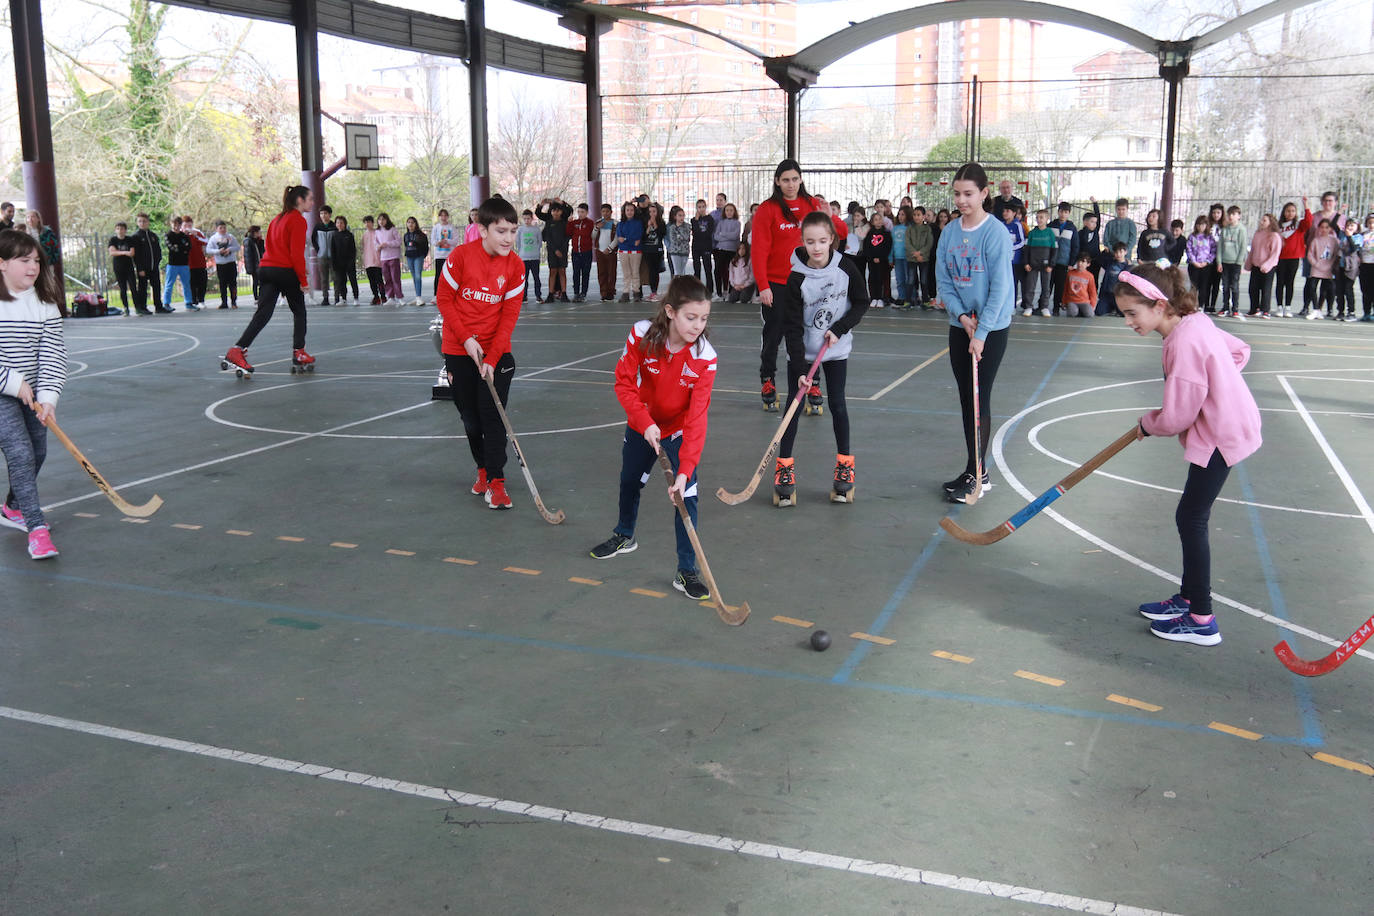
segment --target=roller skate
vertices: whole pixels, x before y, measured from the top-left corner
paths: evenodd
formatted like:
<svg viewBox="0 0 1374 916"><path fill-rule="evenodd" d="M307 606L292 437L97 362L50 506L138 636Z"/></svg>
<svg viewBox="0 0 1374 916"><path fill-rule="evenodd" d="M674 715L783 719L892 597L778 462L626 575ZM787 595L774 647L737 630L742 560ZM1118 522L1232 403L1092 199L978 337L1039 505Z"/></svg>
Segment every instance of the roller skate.
<svg viewBox="0 0 1374 916"><path fill-rule="evenodd" d="M232 346L220 362L220 368L224 371L233 370L238 378L252 377L255 368L247 362L245 349L238 346Z"/></svg>
<svg viewBox="0 0 1374 916"><path fill-rule="evenodd" d="M823 414L823 396L818 383L813 382L810 387L807 393L804 411L807 415L812 415L819 416Z"/></svg>
<svg viewBox="0 0 1374 916"><path fill-rule="evenodd" d="M774 380L770 378L762 380L761 392L761 396L763 403L763 409L768 412L778 412L778 406L777 389Z"/></svg>
<svg viewBox="0 0 1374 916"><path fill-rule="evenodd" d="M835 469L830 498L832 502L841 503L854 503L856 494L855 489L855 465L854 456L837 454L836 458L837 462Z"/></svg>
<svg viewBox="0 0 1374 916"><path fill-rule="evenodd" d="M773 500L774 505L780 507L788 507L796 505L796 493L793 458L778 458L776 461Z"/></svg>
<svg viewBox="0 0 1374 916"><path fill-rule="evenodd" d="M306 352L304 348L298 348L293 351L292 363L290 371L293 375L299 373L313 372L315 367L316 359Z"/></svg>

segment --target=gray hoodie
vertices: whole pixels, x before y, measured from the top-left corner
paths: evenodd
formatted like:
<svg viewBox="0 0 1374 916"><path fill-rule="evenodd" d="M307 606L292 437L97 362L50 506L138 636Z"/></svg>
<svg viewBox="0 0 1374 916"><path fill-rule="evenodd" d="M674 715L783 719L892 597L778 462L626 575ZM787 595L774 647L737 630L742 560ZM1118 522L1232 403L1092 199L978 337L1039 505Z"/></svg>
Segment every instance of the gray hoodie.
<svg viewBox="0 0 1374 916"><path fill-rule="evenodd" d="M840 339L826 352L824 362L846 359L851 351L853 339L851 331L868 309L870 301L865 283L855 267L838 252L832 252L829 263L820 269L807 266L805 248L798 248L791 258L791 269L780 304L783 309L782 318L790 366L815 360L828 329Z"/></svg>
<svg viewBox="0 0 1374 916"><path fill-rule="evenodd" d="M206 253L212 256L216 265L222 265L236 262L240 248L240 244L234 236L226 231L225 233L216 232L209 237L206 242Z"/></svg>

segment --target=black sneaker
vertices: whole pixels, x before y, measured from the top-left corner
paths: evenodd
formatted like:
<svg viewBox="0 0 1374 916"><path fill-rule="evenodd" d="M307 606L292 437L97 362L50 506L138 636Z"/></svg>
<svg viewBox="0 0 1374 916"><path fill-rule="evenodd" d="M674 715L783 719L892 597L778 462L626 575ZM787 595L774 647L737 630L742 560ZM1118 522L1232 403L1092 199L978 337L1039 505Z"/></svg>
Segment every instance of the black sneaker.
<svg viewBox="0 0 1374 916"><path fill-rule="evenodd" d="M677 590L684 593L689 599L700 601L707 600L711 597L709 591L696 572L686 572L682 570L678 570L673 581L673 587Z"/></svg>
<svg viewBox="0 0 1374 916"><path fill-rule="evenodd" d="M971 486L973 479L973 474L966 472L947 482L942 485L943 489L946 493L952 493L956 491Z"/></svg>
<svg viewBox="0 0 1374 916"><path fill-rule="evenodd" d="M611 537L594 547L590 552L590 556L597 559L609 559L619 554L632 552L637 549L637 542L631 537L626 537L614 532Z"/></svg>
<svg viewBox="0 0 1374 916"><path fill-rule="evenodd" d="M967 497L975 490L975 476L970 473L966 473L959 478L961 484L953 490L946 493L948 502L963 504L967 502ZM990 486L988 474L984 473L982 480L982 488L985 492Z"/></svg>

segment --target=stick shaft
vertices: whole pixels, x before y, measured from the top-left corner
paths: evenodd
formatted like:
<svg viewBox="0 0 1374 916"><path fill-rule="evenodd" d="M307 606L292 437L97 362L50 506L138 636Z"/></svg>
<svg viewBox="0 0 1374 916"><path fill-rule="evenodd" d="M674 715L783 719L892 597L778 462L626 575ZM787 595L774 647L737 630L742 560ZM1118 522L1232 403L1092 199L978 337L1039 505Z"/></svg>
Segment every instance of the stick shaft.
<svg viewBox="0 0 1374 916"><path fill-rule="evenodd" d="M545 506L540 496L512 426L491 377L482 372L479 365L479 373L485 380L504 427L537 509L543 518L551 524L561 524L565 519L565 514L560 510L551 512Z"/></svg>
<svg viewBox="0 0 1374 916"><path fill-rule="evenodd" d="M976 504L982 493L983 464L982 459L979 372L979 356L970 353L972 380L973 443L975 463L975 478L973 490L966 499L968 505Z"/></svg>
<svg viewBox="0 0 1374 916"><path fill-rule="evenodd" d="M143 505L136 506L123 499L95 468L60 427L54 418L50 417L47 422L47 428L53 432L62 444L83 468L99 488L123 514L133 517L146 517L155 513L162 504L161 498L155 495Z"/></svg>
<svg viewBox="0 0 1374 916"><path fill-rule="evenodd" d="M751 610L747 602L732 610L724 601L720 594L694 525L686 508L684 499L674 497L673 501L693 548L702 575L711 593L711 599L721 619L729 625L741 625L747 618ZM675 476L671 462L661 445L656 453L670 488L675 483Z"/></svg>

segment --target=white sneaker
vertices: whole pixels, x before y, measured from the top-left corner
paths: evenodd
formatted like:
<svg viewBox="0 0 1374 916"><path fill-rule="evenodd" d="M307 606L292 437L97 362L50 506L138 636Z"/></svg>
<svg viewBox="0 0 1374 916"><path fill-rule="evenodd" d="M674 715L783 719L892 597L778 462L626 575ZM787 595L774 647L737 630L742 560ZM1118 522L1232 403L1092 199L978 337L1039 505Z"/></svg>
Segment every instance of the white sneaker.
<svg viewBox="0 0 1374 916"><path fill-rule="evenodd" d="M1049 309L1043 308L1040 311L1041 317L1052 317Z"/></svg>
<svg viewBox="0 0 1374 916"><path fill-rule="evenodd" d="M1315 310L1313 310L1308 312L1306 316L1306 320L1316 320L1323 316Z"/></svg>
<svg viewBox="0 0 1374 916"><path fill-rule="evenodd" d="M1022 309L1022 317L1029 317L1033 315L1032 309L1028 308Z"/></svg>

